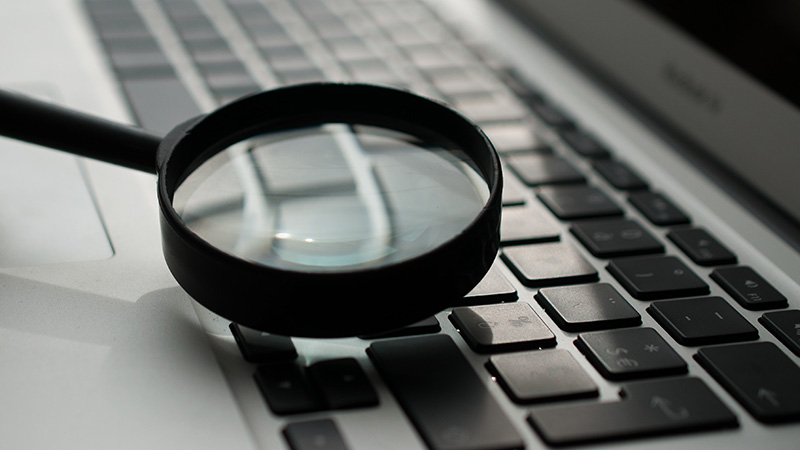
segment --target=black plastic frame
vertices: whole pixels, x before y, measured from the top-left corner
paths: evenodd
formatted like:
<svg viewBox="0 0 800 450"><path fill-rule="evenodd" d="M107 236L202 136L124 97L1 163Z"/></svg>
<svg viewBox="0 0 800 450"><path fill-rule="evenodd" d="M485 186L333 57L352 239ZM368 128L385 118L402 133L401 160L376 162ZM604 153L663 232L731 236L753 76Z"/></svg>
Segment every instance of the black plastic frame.
<svg viewBox="0 0 800 450"><path fill-rule="evenodd" d="M455 304L481 280L494 262L499 246L502 182L500 161L490 142L477 125L443 104L401 90L358 84L318 83L281 88L247 97L207 115L180 125L162 141L157 154L158 191L164 252L167 264L176 280L196 301L225 318L252 328L276 334L309 337L339 337L369 334L414 323ZM433 251L415 258L374 269L329 273L288 271L256 264L216 249L186 227L172 205L173 194L182 181L200 164L233 143L262 132L318 125L326 123L353 123L378 126L415 135L434 133L451 141L475 161L490 190L489 198L483 210L463 232Z"/></svg>

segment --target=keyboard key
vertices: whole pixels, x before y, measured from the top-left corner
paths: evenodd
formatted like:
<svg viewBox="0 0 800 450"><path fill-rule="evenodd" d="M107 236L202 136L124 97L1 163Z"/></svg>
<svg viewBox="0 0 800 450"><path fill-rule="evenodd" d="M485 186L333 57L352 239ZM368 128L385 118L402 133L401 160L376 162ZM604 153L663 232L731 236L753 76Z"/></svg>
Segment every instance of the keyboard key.
<svg viewBox="0 0 800 450"><path fill-rule="evenodd" d="M524 448L524 442L486 387L450 337L445 335L430 336L377 342L369 346L368 353L377 369L430 450L458 450L468 448L489 448L499 450Z"/></svg>
<svg viewBox="0 0 800 450"><path fill-rule="evenodd" d="M396 337L411 336L425 334L431 334L441 332L441 327L438 321L435 317L429 317L429 318L401 328L375 334L359 336L362 339L376 339Z"/></svg>
<svg viewBox="0 0 800 450"><path fill-rule="evenodd" d="M530 287L541 287L592 282L598 279L597 270L574 248L568 244L559 242L506 247L501 250L501 257L521 282Z"/></svg>
<svg viewBox="0 0 800 450"><path fill-rule="evenodd" d="M623 210L610 198L597 188L590 186L546 186L539 189L538 197L559 219L566 220L584 219L611 216L622 216Z"/></svg>
<svg viewBox="0 0 800 450"><path fill-rule="evenodd" d="M556 155L552 155L533 153L527 153L523 154L514 154L508 155L505 159L507 164L520 178L523 182L529 186L537 186L555 184L579 184L585 182L585 177L570 163L566 160Z"/></svg>
<svg viewBox="0 0 800 450"><path fill-rule="evenodd" d="M645 217L655 225L666 226L690 223L690 218L678 208L662 194L650 192L638 192L630 195L629 200Z"/></svg>
<svg viewBox="0 0 800 450"><path fill-rule="evenodd" d="M764 326L795 354L800 356L800 310L786 310L784 311L770 312L763 314L759 320Z"/></svg>
<svg viewBox="0 0 800 450"><path fill-rule="evenodd" d="M596 385L568 351L557 349L545 350L497 355L490 356L489 365L489 370L496 375L498 381L513 401L517 403L531 403L598 396L598 390Z"/></svg>
<svg viewBox="0 0 800 450"><path fill-rule="evenodd" d="M560 231L551 221L553 219L546 217L541 211L528 207L504 207L502 211L502 217L500 234L501 238L501 245L511 245L538 242L555 241L559 239Z"/></svg>
<svg viewBox="0 0 800 450"><path fill-rule="evenodd" d="M800 368L774 344L767 342L752 343L703 348L694 356L700 364L735 398L758 420L767 423L794 421L800 420L800 390L797 383L800 378Z"/></svg>
<svg viewBox="0 0 800 450"><path fill-rule="evenodd" d="M580 334L575 343L588 359L605 378L612 380L622 380L634 378L672 375L686 373L688 369L685 362L664 340L653 328L629 328L624 329Z"/></svg>
<svg viewBox="0 0 800 450"><path fill-rule="evenodd" d="M596 161L593 165L594 169L608 182L617 189L622 190L639 190L647 188L647 183L636 173L625 164L615 160Z"/></svg>
<svg viewBox="0 0 800 450"><path fill-rule="evenodd" d="M750 267L743 266L713 270L710 276L716 282L743 307L750 310L759 310L783 308L788 307L788 302L785 296L778 291Z"/></svg>
<svg viewBox="0 0 800 450"><path fill-rule="evenodd" d="M547 103L540 101L534 101L529 104L530 109L544 122L548 125L555 128L569 128L574 127L573 121L557 108Z"/></svg>
<svg viewBox="0 0 800 450"><path fill-rule="evenodd" d="M470 307L458 307L453 309L450 318L465 340L475 352L484 353L532 349L555 346L556 342L555 336L534 311L528 303L520 302L494 305L486 305Z"/></svg>
<svg viewBox="0 0 800 450"><path fill-rule="evenodd" d="M608 271L637 299L645 300L704 295L709 293L709 287L683 263L679 259L669 256L656 256L654 257L641 257L612 260L607 267Z"/></svg>
<svg viewBox="0 0 800 450"><path fill-rule="evenodd" d="M550 152L550 149L542 142L537 137L531 129L530 125L524 122L514 122L510 123L504 123L490 124L482 127L483 131L487 135L498 152L502 154L506 153L527 151L544 152Z"/></svg>
<svg viewBox="0 0 800 450"><path fill-rule="evenodd" d="M703 266L709 266L731 264L735 264L737 260L736 256L705 230L697 228L689 229L674 230L666 235L671 240L688 256L696 263Z"/></svg>
<svg viewBox="0 0 800 450"><path fill-rule="evenodd" d="M508 280L495 263L486 275L476 287L465 296L462 302L455 306L472 306L477 305L510 302L515 302L518 298L518 294L516 289Z"/></svg>
<svg viewBox="0 0 800 450"><path fill-rule="evenodd" d="M348 448L343 439L334 421L330 419L312 420L311 421L291 423L284 428L283 433L291 450L347 450Z"/></svg>
<svg viewBox="0 0 800 450"><path fill-rule="evenodd" d="M639 255L655 253L662 253L664 249L663 245L658 241L638 223L632 220L603 220L601 221L581 222L572 226L571 231L584 245L594 255L602 258Z"/></svg>
<svg viewBox="0 0 800 450"><path fill-rule="evenodd" d="M201 113L199 108L182 82L176 78L138 79L123 80L122 85L138 122L143 128L159 133L165 133L171 130L175 125Z"/></svg>
<svg viewBox="0 0 800 450"><path fill-rule="evenodd" d="M573 129L567 129L560 132L561 136L573 150L583 157L594 158L606 158L610 156L610 154L607 149L591 136L581 130Z"/></svg>
<svg viewBox="0 0 800 450"><path fill-rule="evenodd" d="M319 392L326 409L342 409L374 406L378 404L378 397L358 362L351 358L342 358L317 362L307 368L308 377Z"/></svg>
<svg viewBox="0 0 800 450"><path fill-rule="evenodd" d="M572 445L598 441L605 441L668 434L738 427L736 417L699 378L675 378L662 380L632 383L623 386L621 391L622 401L573 404L533 408L528 420L545 442L551 445Z"/></svg>
<svg viewBox="0 0 800 450"><path fill-rule="evenodd" d="M304 370L298 365L291 363L282 363L258 366L255 376L255 380L271 411L278 415L296 414L320 410L323 406L307 377Z"/></svg>
<svg viewBox="0 0 800 450"><path fill-rule="evenodd" d="M660 301L652 303L647 310L677 342L687 346L706 345L758 339L758 331L724 299L719 297L701 298Z"/></svg>
<svg viewBox="0 0 800 450"><path fill-rule="evenodd" d="M231 322L229 327L245 360L254 363L265 363L294 360L297 356L296 350L292 342L291 338L283 336L273 335L255 330Z"/></svg>
<svg viewBox="0 0 800 450"><path fill-rule="evenodd" d="M639 314L612 286L606 283L591 284L540 289L535 298L538 302L562 330L574 332L634 326L641 324L641 318Z"/></svg>

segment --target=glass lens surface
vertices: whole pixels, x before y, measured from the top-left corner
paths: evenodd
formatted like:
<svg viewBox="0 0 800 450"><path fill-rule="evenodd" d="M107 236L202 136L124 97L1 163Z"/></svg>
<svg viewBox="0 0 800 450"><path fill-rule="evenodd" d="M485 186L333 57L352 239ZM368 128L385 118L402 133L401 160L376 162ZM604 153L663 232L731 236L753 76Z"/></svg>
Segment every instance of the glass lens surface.
<svg viewBox="0 0 800 450"><path fill-rule="evenodd" d="M287 270L328 272L361 270L388 265L430 252L463 231L481 211L489 197L488 185L467 155L442 139L426 139L382 128L345 124L327 124L323 126L257 135L232 145L205 162L185 179L175 192L174 207L188 228L210 244L232 255L264 265Z"/></svg>

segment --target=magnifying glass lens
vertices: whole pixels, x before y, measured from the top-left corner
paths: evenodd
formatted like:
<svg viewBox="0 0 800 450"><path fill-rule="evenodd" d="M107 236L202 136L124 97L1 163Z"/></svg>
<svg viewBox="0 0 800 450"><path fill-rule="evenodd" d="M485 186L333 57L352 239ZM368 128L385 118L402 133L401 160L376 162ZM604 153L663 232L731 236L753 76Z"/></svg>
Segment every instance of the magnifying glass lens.
<svg viewBox="0 0 800 450"><path fill-rule="evenodd" d="M389 129L367 125L334 123L254 135L235 143L204 162L177 187L173 201L174 208L188 229L213 246L231 255L268 267L291 271L331 273L370 270L409 260L428 253L462 233L475 219L486 205L491 190L474 161L451 141L436 135L417 136Z"/></svg>

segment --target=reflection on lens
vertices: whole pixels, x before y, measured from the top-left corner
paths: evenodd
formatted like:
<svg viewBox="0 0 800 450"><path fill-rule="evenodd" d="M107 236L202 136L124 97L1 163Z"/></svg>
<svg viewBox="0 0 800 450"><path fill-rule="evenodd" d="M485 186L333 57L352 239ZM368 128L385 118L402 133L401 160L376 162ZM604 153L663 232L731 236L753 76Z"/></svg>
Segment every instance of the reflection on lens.
<svg viewBox="0 0 800 450"><path fill-rule="evenodd" d="M214 246L238 257L281 269L311 271L352 271L387 265L419 256L437 248L465 229L481 211L488 199L489 188L465 153L442 140L424 139L375 127L330 124L319 127L298 129L254 136L229 147L204 163L176 189L174 205L189 229Z"/></svg>

